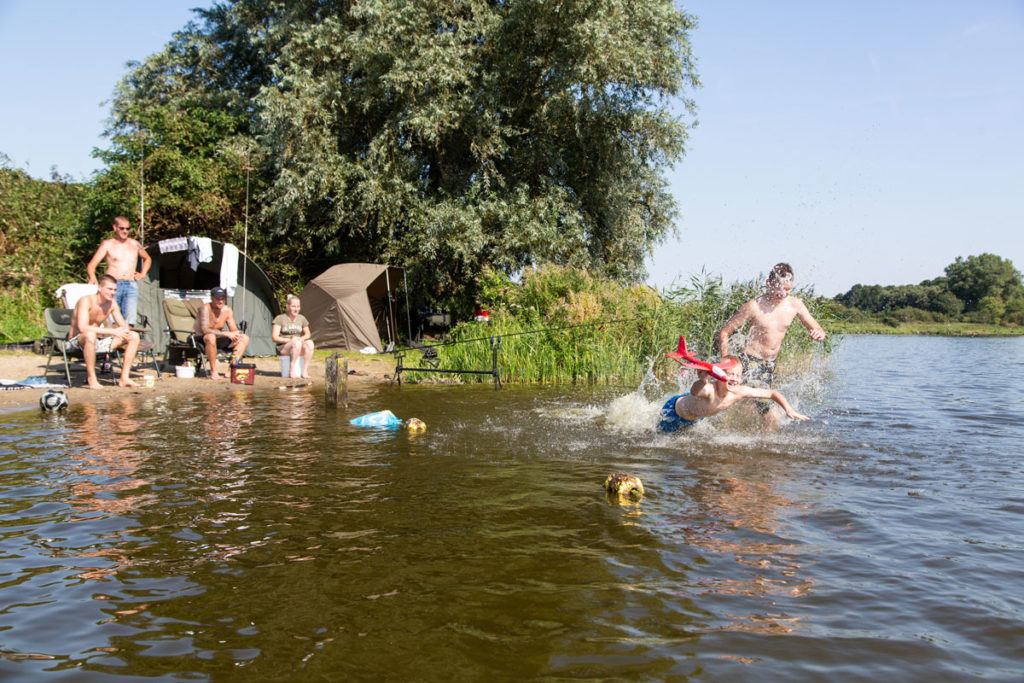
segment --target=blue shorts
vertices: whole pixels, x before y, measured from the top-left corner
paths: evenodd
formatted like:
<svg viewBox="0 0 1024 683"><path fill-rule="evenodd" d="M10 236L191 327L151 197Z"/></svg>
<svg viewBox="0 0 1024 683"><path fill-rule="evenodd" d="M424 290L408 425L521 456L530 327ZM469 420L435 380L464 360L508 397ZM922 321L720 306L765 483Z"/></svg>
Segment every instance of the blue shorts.
<svg viewBox="0 0 1024 683"><path fill-rule="evenodd" d="M675 404L678 399L689 395L689 393L673 396L665 403L660 413L661 419L658 425L658 432L669 433L691 427L704 418L692 421L683 418L678 415L675 410Z"/></svg>

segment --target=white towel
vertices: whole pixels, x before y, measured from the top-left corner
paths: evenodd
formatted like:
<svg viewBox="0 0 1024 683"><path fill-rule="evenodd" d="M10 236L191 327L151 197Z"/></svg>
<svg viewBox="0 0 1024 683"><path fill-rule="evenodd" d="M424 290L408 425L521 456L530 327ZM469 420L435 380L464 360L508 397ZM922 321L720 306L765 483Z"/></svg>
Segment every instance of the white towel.
<svg viewBox="0 0 1024 683"><path fill-rule="evenodd" d="M57 299L63 302L65 308L74 309L79 299L83 296L97 294L97 285L82 283L71 283L63 285L56 290L55 294Z"/></svg>
<svg viewBox="0 0 1024 683"><path fill-rule="evenodd" d="M227 290L228 296L234 296L237 285L238 260L239 252L235 246L225 242L223 249L220 273L220 286Z"/></svg>
<svg viewBox="0 0 1024 683"><path fill-rule="evenodd" d="M160 240L158 244L161 253L165 253L184 250L188 249L188 239L183 237Z"/></svg>

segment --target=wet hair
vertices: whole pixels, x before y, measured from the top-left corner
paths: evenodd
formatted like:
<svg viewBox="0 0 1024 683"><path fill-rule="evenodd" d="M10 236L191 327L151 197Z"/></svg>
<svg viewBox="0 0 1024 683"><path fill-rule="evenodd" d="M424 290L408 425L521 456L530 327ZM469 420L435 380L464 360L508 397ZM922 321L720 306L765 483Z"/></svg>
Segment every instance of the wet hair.
<svg viewBox="0 0 1024 683"><path fill-rule="evenodd" d="M117 279L112 276L113 275L108 274L104 274L98 278L98 283L103 283L104 281L108 281L112 283L116 286L117 284Z"/></svg>
<svg viewBox="0 0 1024 683"><path fill-rule="evenodd" d="M792 267L787 263L779 263L772 267L767 280L767 284L773 284L780 280L792 280L794 277L794 273Z"/></svg>

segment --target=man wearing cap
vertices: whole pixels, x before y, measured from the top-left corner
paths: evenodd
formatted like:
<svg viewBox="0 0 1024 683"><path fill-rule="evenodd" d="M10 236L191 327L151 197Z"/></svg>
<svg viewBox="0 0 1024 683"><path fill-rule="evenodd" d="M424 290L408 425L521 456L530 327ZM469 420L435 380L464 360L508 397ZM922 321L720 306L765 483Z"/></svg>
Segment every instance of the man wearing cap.
<svg viewBox="0 0 1024 683"><path fill-rule="evenodd" d="M197 316L192 336L204 346L209 363L209 378L220 379L224 376L219 375L217 369L217 349L231 349L232 365L240 360L250 340L248 336L239 330L232 310L226 303L227 293L224 288L215 287L211 289L211 301L203 305Z"/></svg>

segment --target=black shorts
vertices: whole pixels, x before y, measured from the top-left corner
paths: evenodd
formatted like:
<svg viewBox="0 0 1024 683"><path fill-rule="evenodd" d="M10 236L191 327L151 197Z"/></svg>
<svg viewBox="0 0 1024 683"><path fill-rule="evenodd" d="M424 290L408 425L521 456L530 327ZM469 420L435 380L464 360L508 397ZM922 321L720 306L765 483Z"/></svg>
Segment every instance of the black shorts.
<svg viewBox="0 0 1024 683"><path fill-rule="evenodd" d="M230 338L223 336L218 336L216 339L216 348L218 349L225 350L230 349L232 345L232 341ZM201 349L205 348L205 342L202 335L193 334L192 337L193 341L197 348Z"/></svg>

